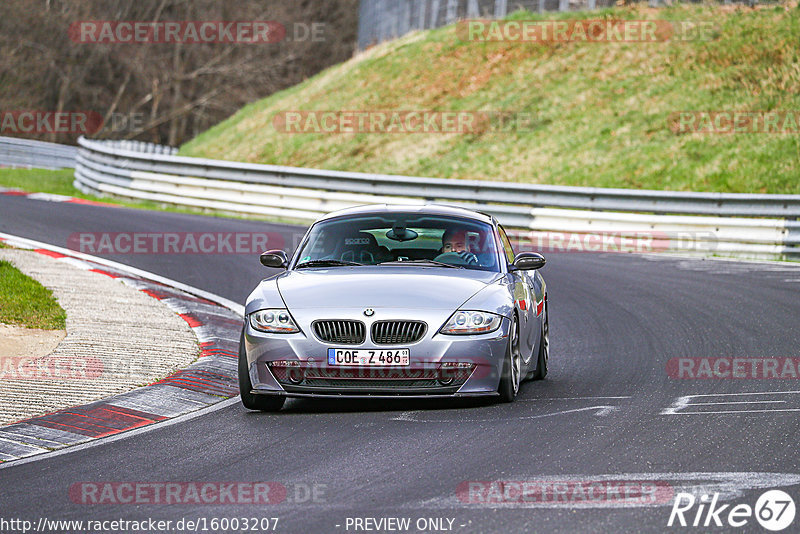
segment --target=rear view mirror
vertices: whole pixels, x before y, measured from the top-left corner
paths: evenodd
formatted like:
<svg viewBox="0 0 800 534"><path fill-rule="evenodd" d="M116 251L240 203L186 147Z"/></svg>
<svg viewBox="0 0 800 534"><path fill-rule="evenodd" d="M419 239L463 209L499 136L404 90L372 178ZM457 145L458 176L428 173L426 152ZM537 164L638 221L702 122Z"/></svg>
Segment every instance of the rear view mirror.
<svg viewBox="0 0 800 534"><path fill-rule="evenodd" d="M415 239L418 237L418 233L413 230L407 228L403 225L398 223L393 226L393 228L386 233L386 238L397 241L410 241Z"/></svg>
<svg viewBox="0 0 800 534"><path fill-rule="evenodd" d="M512 265L510 270L537 270L544 266L546 262L544 256L538 253L528 252L522 252L517 254Z"/></svg>
<svg viewBox="0 0 800 534"><path fill-rule="evenodd" d="M263 266L274 268L282 268L286 269L288 266L288 258L286 253L282 250L277 249L264 252L260 255L260 261Z"/></svg>

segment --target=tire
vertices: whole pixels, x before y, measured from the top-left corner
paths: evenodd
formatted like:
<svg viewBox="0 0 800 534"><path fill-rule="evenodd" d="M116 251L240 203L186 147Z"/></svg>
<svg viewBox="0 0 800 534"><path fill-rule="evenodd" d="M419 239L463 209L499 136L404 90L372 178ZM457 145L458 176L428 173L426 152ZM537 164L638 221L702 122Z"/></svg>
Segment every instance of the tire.
<svg viewBox="0 0 800 534"><path fill-rule="evenodd" d="M268 412L275 412L280 410L285 402L285 397L281 396L255 395L251 393L252 385L249 374L245 349L244 334L244 328L240 337L240 341L238 363L238 378L241 401L245 408L252 410L256 410Z"/></svg>
<svg viewBox="0 0 800 534"><path fill-rule="evenodd" d="M536 370L532 373L531 378L535 380L541 380L545 378L548 372L549 350L549 315L545 305L545 320L542 327L542 332L540 340L539 350Z"/></svg>
<svg viewBox="0 0 800 534"><path fill-rule="evenodd" d="M498 387L501 402L509 403L514 401L518 393L521 380L521 367L522 363L519 348L519 335L517 318L513 315L505 357L503 363L500 381Z"/></svg>

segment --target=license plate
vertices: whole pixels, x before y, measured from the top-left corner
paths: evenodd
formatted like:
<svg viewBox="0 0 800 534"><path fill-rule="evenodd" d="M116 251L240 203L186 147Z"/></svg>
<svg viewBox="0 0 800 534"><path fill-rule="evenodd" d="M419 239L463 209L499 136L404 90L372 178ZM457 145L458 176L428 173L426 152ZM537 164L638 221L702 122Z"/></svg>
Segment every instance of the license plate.
<svg viewBox="0 0 800 534"><path fill-rule="evenodd" d="M328 348L328 364L334 366L409 366L410 349L372 350L374 349L350 349Z"/></svg>

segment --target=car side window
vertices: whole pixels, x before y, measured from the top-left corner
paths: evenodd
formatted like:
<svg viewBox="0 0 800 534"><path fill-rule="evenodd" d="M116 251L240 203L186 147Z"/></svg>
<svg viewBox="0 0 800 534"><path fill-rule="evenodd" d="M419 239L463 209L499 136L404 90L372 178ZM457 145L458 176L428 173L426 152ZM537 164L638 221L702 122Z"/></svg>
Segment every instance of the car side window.
<svg viewBox="0 0 800 534"><path fill-rule="evenodd" d="M513 263L515 256L515 254L509 240L503 227L498 225L498 227L503 247L509 264Z"/></svg>

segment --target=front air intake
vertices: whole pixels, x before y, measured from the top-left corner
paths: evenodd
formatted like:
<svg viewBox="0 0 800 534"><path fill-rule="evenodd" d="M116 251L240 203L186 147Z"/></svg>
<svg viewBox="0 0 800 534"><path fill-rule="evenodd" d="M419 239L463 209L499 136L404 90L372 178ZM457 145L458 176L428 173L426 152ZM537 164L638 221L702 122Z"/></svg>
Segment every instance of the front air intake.
<svg viewBox="0 0 800 534"><path fill-rule="evenodd" d="M418 342L424 335L427 328L426 323L419 321L393 320L374 322L371 328L371 337L374 344L385 345L408 344Z"/></svg>
<svg viewBox="0 0 800 534"><path fill-rule="evenodd" d="M366 335L366 329L364 323L360 321L348 320L322 320L314 322L312 326L315 334L320 340L331 343L351 345L361 344L365 341Z"/></svg>

